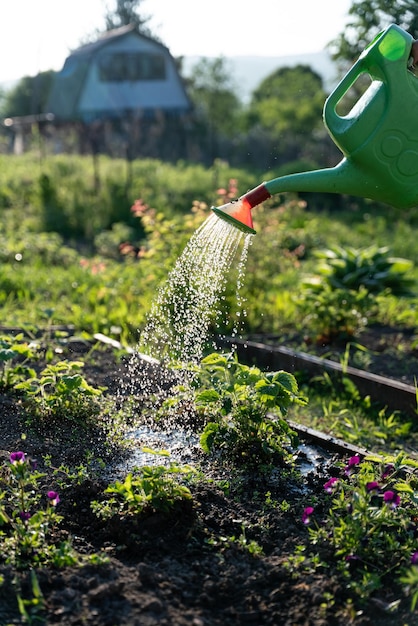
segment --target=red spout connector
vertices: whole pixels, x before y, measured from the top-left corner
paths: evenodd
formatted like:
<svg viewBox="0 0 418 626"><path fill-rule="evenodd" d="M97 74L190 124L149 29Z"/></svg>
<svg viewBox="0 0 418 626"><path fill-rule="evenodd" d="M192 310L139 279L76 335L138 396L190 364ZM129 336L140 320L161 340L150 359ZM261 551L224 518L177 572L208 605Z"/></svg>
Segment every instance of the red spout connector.
<svg viewBox="0 0 418 626"><path fill-rule="evenodd" d="M213 212L219 217L229 222L239 229L246 233L255 234L251 213L251 209L272 196L263 183L242 196L238 199L220 207L212 207Z"/></svg>
<svg viewBox="0 0 418 626"><path fill-rule="evenodd" d="M271 195L267 189L265 183L261 183L261 184L248 192L239 199L248 203L250 209L260 204L271 197Z"/></svg>

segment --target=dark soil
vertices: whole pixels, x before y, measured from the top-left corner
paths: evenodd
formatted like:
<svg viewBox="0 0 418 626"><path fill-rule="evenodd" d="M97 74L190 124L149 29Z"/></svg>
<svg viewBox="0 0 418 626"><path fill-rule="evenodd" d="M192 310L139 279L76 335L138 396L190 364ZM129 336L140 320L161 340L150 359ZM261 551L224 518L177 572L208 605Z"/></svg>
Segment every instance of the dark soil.
<svg viewBox="0 0 418 626"><path fill-rule="evenodd" d="M45 568L37 573L45 603L45 609L33 623L108 626L137 625L235 626L239 625L306 626L371 626L418 626L418 616L409 611L408 600L391 580L364 605L354 597L325 547L320 549L321 559L330 565L306 571L301 568L292 572L286 565L297 545L306 545L309 553L308 530L301 520L302 509L317 498L319 514L324 482L339 471L337 464L341 457L321 449L310 450L316 461L310 465L301 447L300 463L304 462L305 474L302 480L283 468L265 474L258 469L246 474L208 460L196 451L191 452L206 478L191 483L192 501L169 514L154 513L138 519L122 522L115 519L105 522L94 516L90 506L92 501L99 498L108 482L99 474L94 474L62 490L59 512L63 517L61 533L72 537L74 547L81 553L106 553L108 564L61 569ZM17 398L6 393L0 396L2 430L0 443L2 458L6 463L11 451L23 450L42 466L43 455L51 454L53 466L77 462L93 444L88 441L71 442L70 433L54 430L42 436L27 430L24 410ZM111 394L118 388L123 371L110 350L89 353L84 374L91 384L108 386ZM13 572L4 564L0 569L5 581L0 587L0 625L24 623L18 610ZM31 598L30 572L20 572L23 597ZM249 547L252 541L262 548L262 554L251 554ZM390 611L391 601L402 600L395 612ZM66 358L85 357L76 353ZM74 344L72 350L83 349Z"/></svg>

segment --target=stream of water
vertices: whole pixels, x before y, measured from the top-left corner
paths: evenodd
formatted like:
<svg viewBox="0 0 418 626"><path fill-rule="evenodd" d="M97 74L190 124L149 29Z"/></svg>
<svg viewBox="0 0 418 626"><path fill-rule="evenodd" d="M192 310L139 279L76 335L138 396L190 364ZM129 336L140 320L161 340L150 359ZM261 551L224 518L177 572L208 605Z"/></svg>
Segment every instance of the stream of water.
<svg viewBox="0 0 418 626"><path fill-rule="evenodd" d="M165 415L163 431L155 426L154 416L162 400L173 394L178 384L188 389L191 381L189 364L199 364L207 346L212 325L219 318L220 302L226 286L230 269L235 268L237 308L237 318L234 322L232 334L238 335L245 311L240 291L243 284L249 247L252 237L212 213L194 233L169 274L166 281L160 288L152 305L137 346L128 364L128 374L120 395L128 394L143 404L141 411L144 424L129 435L138 443L153 448L162 446L170 449L170 453L182 455L196 445L196 436L187 431L184 424L180 424L176 412L172 415L167 411ZM139 446L137 453L130 460L130 464L160 463L165 461L142 452ZM152 415L148 420L143 412ZM175 362L180 367L172 369Z"/></svg>
<svg viewBox="0 0 418 626"><path fill-rule="evenodd" d="M242 285L248 249L252 235L247 235L229 223L211 214L195 232L178 258L165 283L160 289L150 311L138 345L139 352L160 361L176 361L182 363L196 363L200 362L208 337L211 322L216 318L218 305L226 284L229 270L236 256L239 245L244 239L238 266L238 275L237 294ZM235 332L239 332L236 325Z"/></svg>
<svg viewBox="0 0 418 626"><path fill-rule="evenodd" d="M198 364L201 360L208 342L211 325L219 313L219 303L225 288L230 270L236 260L241 242L243 243L237 263L236 292L238 313L232 334L239 335L240 321L246 313L240 291L244 281L247 257L252 235L244 233L231 224L211 214L195 232L177 260L166 281L159 290L152 306L138 344L129 365L133 396L153 398L151 410L152 419L130 434L139 445L137 451L129 461L129 465L164 463L168 461L142 450L141 444L151 448L167 448L175 460L188 462L193 450L197 445L197 437L180 423L176 411L171 417L167 408L165 415L165 428L155 428L154 416L161 399L171 395L179 383L188 388L190 381L188 364ZM315 453L306 445L303 452L306 462L301 461L301 471L305 474L315 468ZM176 361L180 368L175 370L170 367Z"/></svg>

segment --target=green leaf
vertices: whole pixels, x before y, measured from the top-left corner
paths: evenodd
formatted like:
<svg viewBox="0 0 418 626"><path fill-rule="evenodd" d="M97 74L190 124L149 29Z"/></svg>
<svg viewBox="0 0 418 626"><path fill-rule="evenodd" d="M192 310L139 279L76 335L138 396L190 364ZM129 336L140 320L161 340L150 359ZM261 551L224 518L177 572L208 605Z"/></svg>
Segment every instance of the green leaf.
<svg viewBox="0 0 418 626"><path fill-rule="evenodd" d="M145 446L141 448L141 452L156 455L167 457L171 456L169 451L164 449L158 450Z"/></svg>
<svg viewBox="0 0 418 626"><path fill-rule="evenodd" d="M215 437L220 429L220 425L214 422L209 422L206 426L203 432L200 437L200 444L204 452L209 454L214 442Z"/></svg>
<svg viewBox="0 0 418 626"><path fill-rule="evenodd" d="M196 403L199 404L204 404L217 402L220 398L220 396L218 392L213 389L209 389L203 391L196 394Z"/></svg>
<svg viewBox="0 0 418 626"><path fill-rule="evenodd" d="M228 361L226 357L220 354L216 353L211 353L201 360L202 365L219 366L227 367L228 363Z"/></svg>

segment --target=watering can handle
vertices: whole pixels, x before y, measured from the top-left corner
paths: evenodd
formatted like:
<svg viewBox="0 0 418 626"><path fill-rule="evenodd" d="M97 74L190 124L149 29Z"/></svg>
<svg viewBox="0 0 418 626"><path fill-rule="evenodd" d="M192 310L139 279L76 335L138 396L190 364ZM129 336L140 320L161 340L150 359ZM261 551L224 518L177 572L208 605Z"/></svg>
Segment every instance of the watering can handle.
<svg viewBox="0 0 418 626"><path fill-rule="evenodd" d="M366 73L374 80L379 80L389 88L392 82L396 82L396 74L404 67L406 73L413 41L413 37L396 25L393 24L375 38L363 52L356 63L350 69L327 99L324 106L324 120L327 127L332 133L335 128L342 133L345 127L351 125L352 119L338 115L336 108L338 104L361 75ZM391 76L395 76L395 80L391 82Z"/></svg>

